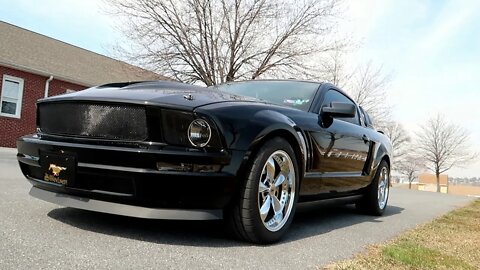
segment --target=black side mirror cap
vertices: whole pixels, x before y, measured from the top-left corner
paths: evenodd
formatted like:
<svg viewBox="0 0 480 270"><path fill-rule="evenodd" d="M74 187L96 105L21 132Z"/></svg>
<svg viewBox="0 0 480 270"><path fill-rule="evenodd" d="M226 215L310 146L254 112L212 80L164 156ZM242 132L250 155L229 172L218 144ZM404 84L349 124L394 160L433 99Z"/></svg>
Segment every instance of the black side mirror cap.
<svg viewBox="0 0 480 270"><path fill-rule="evenodd" d="M330 106L328 106L322 107L321 111L322 115L327 116L334 117L332 118L339 117L345 117L350 118L355 117L356 113L356 106L352 104L348 103L338 102L331 102Z"/></svg>

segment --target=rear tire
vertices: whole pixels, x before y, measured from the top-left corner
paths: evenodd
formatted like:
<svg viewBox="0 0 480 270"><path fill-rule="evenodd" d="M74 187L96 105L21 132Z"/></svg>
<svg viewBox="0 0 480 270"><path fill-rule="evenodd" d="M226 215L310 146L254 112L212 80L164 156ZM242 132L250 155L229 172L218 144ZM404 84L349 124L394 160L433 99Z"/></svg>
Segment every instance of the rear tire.
<svg viewBox="0 0 480 270"><path fill-rule="evenodd" d="M363 213L376 216L381 216L384 212L387 205L389 195L390 181L390 170L388 164L385 160L382 160L377 170L374 178L371 184L366 190L364 195L362 199L356 202L356 208Z"/></svg>
<svg viewBox="0 0 480 270"><path fill-rule="evenodd" d="M237 238L255 243L264 244L272 243L278 241L287 231L293 219L298 198L299 180L299 170L294 150L286 140L279 137L275 137L267 142L261 147L253 158L251 163L247 170L245 181L242 184L239 197L233 206L227 214L226 218L231 230Z"/></svg>

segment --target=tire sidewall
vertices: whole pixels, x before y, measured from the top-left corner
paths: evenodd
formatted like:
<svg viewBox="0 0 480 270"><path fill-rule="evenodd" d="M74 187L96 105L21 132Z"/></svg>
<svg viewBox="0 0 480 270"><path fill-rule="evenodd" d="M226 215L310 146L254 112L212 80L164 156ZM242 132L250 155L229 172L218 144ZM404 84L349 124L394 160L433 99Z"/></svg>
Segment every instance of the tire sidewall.
<svg viewBox="0 0 480 270"><path fill-rule="evenodd" d="M390 169L386 161L382 160L376 172L376 174L374 180L372 184L371 192L370 196L375 200L375 205L376 207L375 211L377 215L383 215L384 212L388 205L388 203L390 192L390 180L391 182L390 175ZM388 176L388 184L387 182L388 188L388 192L384 207L380 209L378 198L378 186L380 179L381 172L384 168L388 169L387 170Z"/></svg>
<svg viewBox="0 0 480 270"><path fill-rule="evenodd" d="M254 198L245 202L249 205L243 205L252 210L252 225L257 238L262 242L272 243L281 238L289 228L295 214L296 206L298 199L298 194L300 182L299 168L295 153L293 149L287 141L281 138L274 138L266 143L261 147L256 155L248 175L247 181L252 181L253 186L245 191L249 193L249 198ZM268 158L277 150L285 151L289 156L293 164L295 172L295 192L293 205L288 219L280 230L273 232L267 229L260 217L258 202L258 193L259 183L264 166Z"/></svg>

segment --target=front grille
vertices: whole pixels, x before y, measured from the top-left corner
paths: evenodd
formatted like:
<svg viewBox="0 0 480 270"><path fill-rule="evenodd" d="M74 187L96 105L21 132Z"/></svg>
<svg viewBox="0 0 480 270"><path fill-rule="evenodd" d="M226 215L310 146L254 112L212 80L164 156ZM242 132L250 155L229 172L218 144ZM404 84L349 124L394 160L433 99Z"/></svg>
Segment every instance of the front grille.
<svg viewBox="0 0 480 270"><path fill-rule="evenodd" d="M42 133L56 135L61 135L104 139L111 140L124 140L139 141L147 139L148 135L147 128L146 112L144 107L136 105L124 104L90 104L69 102L65 103L49 103L39 104L38 115L39 119L38 124Z"/></svg>

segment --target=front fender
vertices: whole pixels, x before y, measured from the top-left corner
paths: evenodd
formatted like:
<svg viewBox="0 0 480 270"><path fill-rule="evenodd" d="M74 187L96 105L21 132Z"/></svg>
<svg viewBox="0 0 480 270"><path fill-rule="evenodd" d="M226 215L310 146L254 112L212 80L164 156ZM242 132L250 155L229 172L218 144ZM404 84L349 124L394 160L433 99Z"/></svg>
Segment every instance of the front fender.
<svg viewBox="0 0 480 270"><path fill-rule="evenodd" d="M280 112L269 109L258 105L240 106L240 104L231 104L227 107L220 104L216 104L209 106L205 106L197 111L206 114L216 122L224 140L226 148L232 150L246 151L245 161L249 160L250 155L266 140L274 136L283 136L291 143L293 148L300 153L297 157L299 161L303 160L303 169L305 168L306 160L306 144L305 136L301 130L292 119Z"/></svg>
<svg viewBox="0 0 480 270"><path fill-rule="evenodd" d="M251 120L248 126L248 132L242 133L243 136L239 136L238 145L243 150L247 150L245 159L249 160L251 154L255 152L267 140L276 136L280 136L283 137L289 141L294 150L302 172L305 172L307 160L307 153L305 136L302 131L298 128L293 120L286 116L278 112L269 110L264 110L257 112Z"/></svg>
<svg viewBox="0 0 480 270"><path fill-rule="evenodd" d="M383 159L386 159L389 164L389 165L391 169L391 163L390 165L391 159L390 160L391 154L391 150L382 143L380 143L374 154L374 157L371 166L372 178L376 173L377 169Z"/></svg>
<svg viewBox="0 0 480 270"><path fill-rule="evenodd" d="M233 148L241 150L246 150L250 149L255 146L259 143L267 136L273 132L281 130L287 132L291 135L295 137L299 144L299 139L295 129L296 125L291 119L284 115L278 112L270 110L263 110L254 114L252 119L248 122L243 132L239 132L240 135L238 139Z"/></svg>

